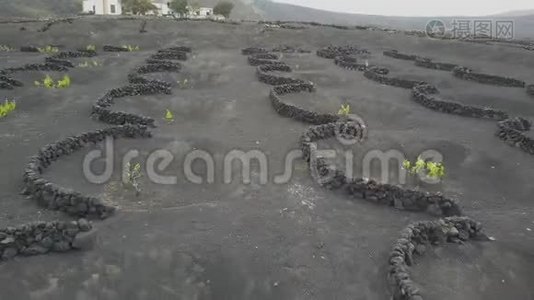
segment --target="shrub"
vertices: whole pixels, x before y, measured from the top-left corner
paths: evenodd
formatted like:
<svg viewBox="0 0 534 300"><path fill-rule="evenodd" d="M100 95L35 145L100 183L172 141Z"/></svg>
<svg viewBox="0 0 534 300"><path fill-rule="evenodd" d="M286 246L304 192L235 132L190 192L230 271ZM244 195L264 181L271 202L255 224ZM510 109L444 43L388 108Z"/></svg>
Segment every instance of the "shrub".
<svg viewBox="0 0 534 300"><path fill-rule="evenodd" d="M189 87L189 81L186 77L186 79L181 80L183 81L178 80L177 82L178 84L181 89L185 89Z"/></svg>
<svg viewBox="0 0 534 300"><path fill-rule="evenodd" d="M226 1L219 1L215 6L213 10L214 14L218 15L222 15L227 18L229 18L230 14L234 7L234 4L230 2Z"/></svg>
<svg viewBox="0 0 534 300"><path fill-rule="evenodd" d="M408 160L403 161L402 167L406 170L413 175L421 173L419 172L424 172L428 176L435 179L442 179L445 175L445 167L442 163L438 163L430 161L427 162L420 157L413 163Z"/></svg>
<svg viewBox="0 0 534 300"><path fill-rule="evenodd" d="M71 79L68 75L64 75L64 77L56 82L54 80L50 75L46 75L42 82L40 81L36 81L35 80L34 85L40 87L44 87L48 89L57 88L66 88L70 87L71 83Z"/></svg>
<svg viewBox="0 0 534 300"><path fill-rule="evenodd" d="M129 161L126 166L126 182L123 182L126 184L132 187L136 190L136 195L139 195L141 191L140 184L138 180L142 177L141 168L141 167L140 163L136 163L132 164Z"/></svg>
<svg viewBox="0 0 534 300"><path fill-rule="evenodd" d="M2 104L0 104L0 118L2 118L6 116L10 113L16 109L16 102L14 101L10 101L6 99L4 103Z"/></svg>
<svg viewBox="0 0 534 300"><path fill-rule="evenodd" d="M168 109L167 108L165 115L165 117L164 117L167 122L170 123L174 121L174 116L172 112Z"/></svg>
<svg viewBox="0 0 534 300"><path fill-rule="evenodd" d="M175 12L181 15L186 15L188 12L188 1L186 0L172 0L170 3L170 8Z"/></svg>
<svg viewBox="0 0 534 300"><path fill-rule="evenodd" d="M52 45L47 45L47 46L42 48L38 48L39 52L49 54L54 54L60 51L59 50L57 47L50 46Z"/></svg>
<svg viewBox="0 0 534 300"><path fill-rule="evenodd" d="M341 105L341 107L338 112L338 115L344 116L348 116L350 113L350 105L348 104L346 105Z"/></svg>
<svg viewBox="0 0 534 300"><path fill-rule="evenodd" d="M101 65L101 63L96 60L91 60L93 61L85 61L82 63L78 64L78 67L85 68L93 67L97 67Z"/></svg>
<svg viewBox="0 0 534 300"><path fill-rule="evenodd" d="M70 87L71 83L71 80L69 76L68 75L64 75L64 77L60 80L58 80L56 87L59 88L66 88Z"/></svg>
<svg viewBox="0 0 534 300"><path fill-rule="evenodd" d="M132 45L123 45L122 47L126 49L127 49L127 51L131 52L135 51L139 51L140 50L139 46L135 45L136 46Z"/></svg>
<svg viewBox="0 0 534 300"><path fill-rule="evenodd" d="M91 44L87 46L86 45L86 50L89 51L94 51L92 52L96 51L96 46Z"/></svg>
<svg viewBox="0 0 534 300"><path fill-rule="evenodd" d="M0 52L9 52L14 51L14 48L10 47L6 45L0 45Z"/></svg>

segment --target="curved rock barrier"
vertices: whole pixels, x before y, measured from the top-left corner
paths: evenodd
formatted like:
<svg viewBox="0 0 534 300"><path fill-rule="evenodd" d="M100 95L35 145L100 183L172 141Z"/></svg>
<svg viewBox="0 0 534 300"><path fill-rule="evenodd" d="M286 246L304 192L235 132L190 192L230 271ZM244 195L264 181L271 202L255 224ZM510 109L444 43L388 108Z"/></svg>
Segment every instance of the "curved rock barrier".
<svg viewBox="0 0 534 300"><path fill-rule="evenodd" d="M38 202L40 205L52 210L59 210L74 216L97 216L101 218L105 218L114 212L115 208L104 203L98 198L83 195L78 192L62 187L50 182L42 177L42 173L51 163L59 158L70 154L82 148L88 144L95 144L104 141L106 137L121 138L128 138L151 137L145 126L133 126L127 125L123 126L113 127L86 133L80 135L69 137L42 147L37 154L31 158L24 171L24 189L22 193L29 196Z"/></svg>
<svg viewBox="0 0 534 300"><path fill-rule="evenodd" d="M290 93L315 92L315 85L311 82L289 77L283 77L266 73L274 65L280 66L286 64L274 58L268 64L257 66L257 73L258 79L263 82L272 85L270 96L271 103L276 112L281 115L299 121L316 125L303 134L300 139L301 148L305 160L309 163L310 169L325 178L321 179L321 185L331 189L344 187L348 194L371 200L401 209L433 212L443 216L461 215L461 210L456 201L444 197L438 193L433 194L403 189L392 185L385 185L363 179L347 179L343 173L330 166L322 159L313 155L316 141L339 136L349 139L362 140L366 129L364 124L333 114L321 114L286 103L282 100L282 96ZM249 56L249 64L255 65L257 61L257 56L265 57L266 53L261 51L251 50L247 48L241 53L256 53Z"/></svg>
<svg viewBox="0 0 534 300"><path fill-rule="evenodd" d="M152 73L159 72L178 72L182 69L182 65L181 64L169 61L149 59L146 65L141 66L136 69L137 73L142 74Z"/></svg>
<svg viewBox="0 0 534 300"><path fill-rule="evenodd" d="M0 74L0 89L6 89L10 90L14 88L14 87L18 87L23 86L22 82L21 82L10 77L6 75L1 75L1 72Z"/></svg>
<svg viewBox="0 0 534 300"><path fill-rule="evenodd" d="M123 97L142 95L171 94L171 87L170 83L157 80L152 80L144 78L140 75L156 72L177 72L181 70L182 66L178 63L157 59L153 55L145 61L147 63L135 69L135 73L128 74L129 85L123 87L110 90L93 105L92 112L92 117L108 124L119 125L132 124L155 127L155 120L152 118L126 112L118 111L112 111L111 107L115 99ZM164 49L158 51L158 54L164 54L168 57L180 57L176 59L182 60L187 58L187 52L191 52L191 48L187 47L172 47Z"/></svg>
<svg viewBox="0 0 534 300"><path fill-rule="evenodd" d="M449 63L437 62L433 62L432 59L410 54L405 54L401 53L396 50L383 51L383 55L397 59L408 60L413 61L416 66L428 68L437 70L452 71L453 76L461 79L478 82L479 83L507 87L516 87L523 88L526 86L525 82L517 79L493 75L472 72L474 71L470 69L459 65Z"/></svg>
<svg viewBox="0 0 534 300"><path fill-rule="evenodd" d="M346 46L330 46L320 49L316 52L317 56L329 59L334 59L339 56L346 56L362 54L370 54L370 52L366 49L361 49L355 46L351 46L350 45Z"/></svg>
<svg viewBox="0 0 534 300"><path fill-rule="evenodd" d="M61 23L66 23L73 24L71 23L75 20L72 18L62 18L58 19L54 19L46 23L43 27L36 31L41 32L45 32L49 30L53 25Z"/></svg>
<svg viewBox="0 0 534 300"><path fill-rule="evenodd" d="M79 219L78 221L64 222L57 221L51 222L35 222L15 227L9 227L0 229L0 256L1 260L7 260L19 255L26 256L44 254L50 252L65 252L74 249L80 248L80 240L84 238L82 233L92 230L92 225L86 219Z"/></svg>
<svg viewBox="0 0 534 300"><path fill-rule="evenodd" d="M420 293L408 273L408 268L412 263L414 253L422 254L427 246L446 242L457 243L476 238L487 238L482 232L481 224L466 217L461 217L462 211L457 201L446 197L439 193L431 193L418 190L405 189L401 187L387 184L381 184L373 180L347 178L343 171L338 170L317 153L317 141L337 137L349 140L362 141L366 136L366 127L359 121L336 115L316 113L285 103L281 97L285 94L316 91L314 84L300 79L274 75L267 72L277 71L283 63L273 58L273 62L257 66L257 76L260 81L272 85L270 96L273 107L280 115L316 125L311 127L299 139L304 161L308 163L311 172L321 185L329 189L342 189L351 196L403 210L424 212L447 217L439 220L414 223L404 230L401 237L394 245L389 258L388 278L391 284L394 300L422 300ZM437 88L426 83L387 78L379 72L387 74L388 70L382 68L350 65L357 64L357 59L347 54L334 56L337 65L347 63L348 68L361 70L372 73L367 75L387 84L409 88L418 93L414 98L421 98L425 105L437 110L467 115L466 109L471 115L499 119L506 116L497 111L484 109L478 111L466 106L450 108L452 104L448 102L439 102L430 96L439 93ZM256 66L258 55L266 58L266 52L252 48L246 48L241 53L249 53L249 63ZM531 125L523 123L519 125L515 123L506 126L524 130ZM333 57L332 53L338 51L318 51L318 55Z"/></svg>
<svg viewBox="0 0 534 300"><path fill-rule="evenodd" d="M73 190L62 187L45 179L42 175L44 171L53 161L70 154L89 144L94 144L104 141L107 137L120 138L147 138L152 136L145 125L153 125L154 121L150 118L122 112L114 112L109 109L115 98L144 94L156 94L161 93L170 94L171 83L144 78L140 74L150 71L175 69L179 65L165 61L154 61L137 69L137 73L127 75L131 84L125 87L113 89L106 93L93 107L93 114L99 119L112 124L126 124L69 137L42 147L36 155L32 157L25 168L23 178L24 188L21 193L35 200L42 206L52 210L58 210L77 217L94 217L105 218L114 213L116 208L93 196L87 196ZM2 259L7 259L19 254L25 255L44 254L52 251L61 252L86 246L88 236L84 233L91 230L91 225L85 218L78 221L66 222L42 222L26 224L16 228L10 227L4 230L0 229L0 254ZM46 58L47 64L69 68L71 63L59 58L72 57L79 57L79 53L86 54L90 52L78 51L80 52L65 52L60 57L55 56ZM8 84L10 80L2 69L0 79ZM167 50L166 53L179 50ZM186 49L179 47L175 49Z"/></svg>
<svg viewBox="0 0 534 300"><path fill-rule="evenodd" d="M369 69L364 72L364 76L368 79L377 82L381 84L404 88L411 89L419 85L426 84L426 82L422 81L417 81L399 78L393 77L388 77L378 73L373 70L375 69Z"/></svg>
<svg viewBox="0 0 534 300"><path fill-rule="evenodd" d="M437 89L427 83L413 86L412 93L412 99L416 102L427 108L440 112L469 117L490 119L500 121L508 118L508 114L506 112L491 108L471 106L449 101L439 100L434 94L438 93Z"/></svg>
<svg viewBox="0 0 534 300"><path fill-rule="evenodd" d="M435 62L428 58L424 58L418 57L415 61L414 65L421 67L422 67L430 69L448 71L452 71L456 68L460 66L452 63Z"/></svg>
<svg viewBox="0 0 534 300"><path fill-rule="evenodd" d="M516 117L498 122L498 129L495 135L508 144L519 148L524 151L530 154L534 155L534 139L525 135L525 132L531 130L532 123L524 118Z"/></svg>
<svg viewBox="0 0 534 300"><path fill-rule="evenodd" d="M96 51L80 50L78 51L62 51L51 56L45 57L45 63L26 64L19 67L10 67L0 71L0 89L12 89L15 87L23 86L23 83L8 76L7 73L11 73L23 71L48 71L65 72L75 67L73 63L65 59L67 58L86 57L91 57L97 55ZM25 50L27 52L39 52L38 48L29 46L27 47L21 47L21 51Z"/></svg>
<svg viewBox="0 0 534 300"><path fill-rule="evenodd" d="M97 55L96 51L81 49L74 51L62 51L56 54L51 56L51 58L60 59L72 58L89 57L93 57Z"/></svg>
<svg viewBox="0 0 534 300"><path fill-rule="evenodd" d="M184 61L187 60L187 52L183 50L179 49L161 49L163 50L158 50L158 53L154 54L150 57L151 59L162 60L180 60Z"/></svg>
<svg viewBox="0 0 534 300"><path fill-rule="evenodd" d="M440 112L469 117L490 119L499 121L507 119L509 117L507 113L503 111L487 107L482 107L466 105L459 103L440 99L435 95L440 93L436 87L422 81L416 81L393 77L384 76L390 72L385 68L360 66L356 62L357 59L353 57L341 56L335 58L335 63L347 69L358 70L364 70L364 76L368 79L372 80L381 84L408 89L412 89L412 99L416 102L427 108ZM389 56L395 57L400 55L401 59L411 60L411 56L406 54L401 54L394 50L387 52ZM420 60L418 57L416 61Z"/></svg>
<svg viewBox="0 0 534 300"><path fill-rule="evenodd" d="M127 47L121 46L104 45L102 49L103 49L104 52L129 52L129 49Z"/></svg>
<svg viewBox="0 0 534 300"><path fill-rule="evenodd" d="M457 67L453 69L453 76L466 80L478 82L478 83L494 85L506 87L517 87L524 88L526 84L524 81L519 80L511 78L492 75L478 73L474 73L471 69L464 67Z"/></svg>
<svg viewBox="0 0 534 300"><path fill-rule="evenodd" d="M302 54L311 53L311 50L303 49L303 48L286 45L280 45L271 49L272 52L285 53L300 53Z"/></svg>
<svg viewBox="0 0 534 300"><path fill-rule="evenodd" d="M55 58L56 57L46 57L45 59L45 63L53 64L57 65L61 65L68 68L73 68L75 67L73 63L67 60Z"/></svg>
<svg viewBox="0 0 534 300"><path fill-rule="evenodd" d="M422 221L411 224L404 229L401 233L401 237L395 242L389 255L388 280L392 288L394 300L421 300L423 299L417 286L411 279L408 271L409 267L414 264L414 256L419 255L423 255L428 247L445 243L461 243L470 239L481 240L488 240L487 236L483 233L481 223L475 221L467 217L452 217L431 221Z"/></svg>
<svg viewBox="0 0 534 300"><path fill-rule="evenodd" d="M32 46L21 46L20 49L21 52L40 52L38 47Z"/></svg>
<svg viewBox="0 0 534 300"><path fill-rule="evenodd" d="M382 52L384 56L393 57L391 58L406 60L415 61L419 58L421 58L419 56L411 54L404 54L397 51L399 50L387 50Z"/></svg>

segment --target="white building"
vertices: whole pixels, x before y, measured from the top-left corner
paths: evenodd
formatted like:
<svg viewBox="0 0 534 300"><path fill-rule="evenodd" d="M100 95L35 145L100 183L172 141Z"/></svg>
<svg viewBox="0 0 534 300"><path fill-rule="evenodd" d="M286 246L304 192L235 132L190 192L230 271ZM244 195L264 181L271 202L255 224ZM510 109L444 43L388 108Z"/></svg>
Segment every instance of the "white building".
<svg viewBox="0 0 534 300"><path fill-rule="evenodd" d="M194 8L190 6L188 6L188 9L189 13L187 17L192 18L200 18L198 19L211 18L213 15L213 8L206 7L202 7Z"/></svg>
<svg viewBox="0 0 534 300"><path fill-rule="evenodd" d="M97 15L121 15L122 11L121 0L83 0L83 13L93 13Z"/></svg>
<svg viewBox="0 0 534 300"><path fill-rule="evenodd" d="M173 1L171 0L152 0L152 4L158 9L155 11L150 12L147 14L153 14L161 16L165 16L170 14L173 12L172 11L169 6L170 6L170 1Z"/></svg>

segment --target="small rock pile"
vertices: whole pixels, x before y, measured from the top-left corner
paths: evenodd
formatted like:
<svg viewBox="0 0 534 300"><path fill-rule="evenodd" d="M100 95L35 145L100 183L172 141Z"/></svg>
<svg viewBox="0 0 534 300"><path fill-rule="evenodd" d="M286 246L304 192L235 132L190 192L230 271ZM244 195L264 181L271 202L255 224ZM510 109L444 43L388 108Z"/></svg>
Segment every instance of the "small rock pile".
<svg viewBox="0 0 534 300"><path fill-rule="evenodd" d="M423 300L419 290L414 282L410 278L408 267L414 264L414 255L423 255L428 247L445 243L461 243L470 239L484 240L488 240L487 236L483 233L481 223L475 221L467 217L451 217L433 221L422 221L414 223L405 228L401 233L401 237L395 242L389 255L388 265L388 280L392 288L394 300Z"/></svg>
<svg viewBox="0 0 534 300"><path fill-rule="evenodd" d="M523 118L519 117L512 118L497 123L498 128L496 136L508 144L519 148L528 153L534 155L534 139L524 134L531 129L532 122Z"/></svg>
<svg viewBox="0 0 534 300"><path fill-rule="evenodd" d="M463 116L496 120L503 120L508 118L508 114L503 111L486 107L479 107L461 104L456 102L446 101L437 98L437 97L433 95L438 93L438 89L429 84L421 84L415 86L412 90L412 99L416 102L425 107L436 111Z"/></svg>
<svg viewBox="0 0 534 300"><path fill-rule="evenodd" d="M63 156L69 155L89 144L94 144L103 141L107 137L119 138L118 137L128 138L151 137L145 126L132 126L128 125L103 129L74 136L46 145L39 150L38 154L32 157L26 167L24 173L24 189L22 193L36 200L39 204L52 210L59 210L75 216L80 216L95 215L101 218L105 218L114 212L115 208L105 204L99 199L91 196L85 196L75 191L62 187L50 182L41 176L45 169L54 161Z"/></svg>
<svg viewBox="0 0 534 300"><path fill-rule="evenodd" d="M346 46L330 46L320 49L316 52L317 56L329 59L334 59L339 56L345 56L365 54L370 54L370 52L366 49L361 49L355 46L351 46L350 45Z"/></svg>
<svg viewBox="0 0 534 300"><path fill-rule="evenodd" d="M26 256L44 254L50 252L63 252L79 248L79 242L82 238L82 233L88 232L92 229L92 225L86 219L79 219L78 221L64 222L57 221L51 222L34 222L16 227L9 227L0 229L0 256L1 260L5 260L10 259L18 255L22 255Z"/></svg>
<svg viewBox="0 0 534 300"><path fill-rule="evenodd" d="M471 69L464 67L460 67L453 68L453 76L466 80L475 81L479 83L508 87L517 87L524 88L526 84L524 81L519 80L511 78L492 75L478 73L474 73Z"/></svg>

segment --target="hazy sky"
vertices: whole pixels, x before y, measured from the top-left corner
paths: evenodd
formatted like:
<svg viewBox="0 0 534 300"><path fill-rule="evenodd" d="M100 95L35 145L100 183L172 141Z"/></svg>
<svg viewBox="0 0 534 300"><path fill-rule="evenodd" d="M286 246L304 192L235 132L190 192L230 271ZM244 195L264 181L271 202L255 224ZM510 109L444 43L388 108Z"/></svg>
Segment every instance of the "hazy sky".
<svg viewBox="0 0 534 300"><path fill-rule="evenodd" d="M338 12L358 13L380 15L413 16L449 16L453 15L474 16L487 15L515 10L530 9L534 9L534 0L437 0L338 0L273 0L277 2L282 2Z"/></svg>

